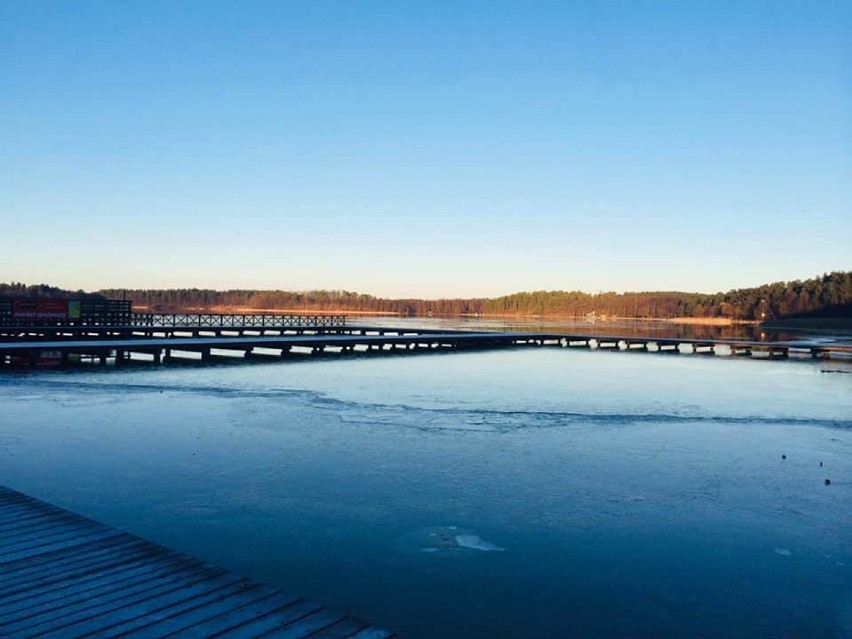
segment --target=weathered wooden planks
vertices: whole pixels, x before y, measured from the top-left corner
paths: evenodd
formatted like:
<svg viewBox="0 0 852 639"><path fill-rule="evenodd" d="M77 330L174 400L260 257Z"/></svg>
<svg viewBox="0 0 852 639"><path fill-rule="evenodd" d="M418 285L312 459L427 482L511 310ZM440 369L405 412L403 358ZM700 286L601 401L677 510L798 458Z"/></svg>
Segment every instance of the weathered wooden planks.
<svg viewBox="0 0 852 639"><path fill-rule="evenodd" d="M138 638L173 637L226 637L234 639L282 638L345 639L389 639L393 634L312 603L283 593L144 540L0 486L0 637L33 638L131 637Z"/></svg>

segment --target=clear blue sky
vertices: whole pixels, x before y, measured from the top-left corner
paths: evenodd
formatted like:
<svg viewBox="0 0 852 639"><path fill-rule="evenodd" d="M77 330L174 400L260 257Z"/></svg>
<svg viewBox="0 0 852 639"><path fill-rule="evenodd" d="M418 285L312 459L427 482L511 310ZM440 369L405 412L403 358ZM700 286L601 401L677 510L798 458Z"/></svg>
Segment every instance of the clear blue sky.
<svg viewBox="0 0 852 639"><path fill-rule="evenodd" d="M0 279L78 287L340 288L390 296L475 296L536 289L713 291L852 269L852 2L655 2L273 1L77 1L4 0L0 13Z"/></svg>

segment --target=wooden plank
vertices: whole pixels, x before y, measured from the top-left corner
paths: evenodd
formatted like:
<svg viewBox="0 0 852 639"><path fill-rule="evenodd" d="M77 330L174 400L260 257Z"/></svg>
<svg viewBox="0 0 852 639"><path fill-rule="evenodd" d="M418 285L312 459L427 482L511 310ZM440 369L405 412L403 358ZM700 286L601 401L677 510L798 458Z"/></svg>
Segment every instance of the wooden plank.
<svg viewBox="0 0 852 639"><path fill-rule="evenodd" d="M0 571L4 574L8 571L16 571L23 568L41 566L60 559L72 559L105 548L115 548L130 540L143 541L121 532L117 537L101 541L97 541L78 547L58 550L8 562L0 565Z"/></svg>
<svg viewBox="0 0 852 639"><path fill-rule="evenodd" d="M18 513L22 514L29 513L28 507L29 505L25 503L11 502L3 502L0 506L0 514L5 514Z"/></svg>
<svg viewBox="0 0 852 639"><path fill-rule="evenodd" d="M229 613L249 603L253 603L267 595L259 584L251 584L246 589L239 592L239 596L225 595L217 599L212 599L198 605L193 601L193 606L183 609L168 617L154 621L131 632L121 636L132 637L145 637L155 634L159 636L164 636L183 630L191 629L198 624L225 613Z"/></svg>
<svg viewBox="0 0 852 639"><path fill-rule="evenodd" d="M36 528L34 532L28 529L17 531L7 531L5 535L0 535L0 543L7 547L11 547L28 541L43 540L53 537L72 534L82 534L100 529L99 527L75 522L52 522Z"/></svg>
<svg viewBox="0 0 852 639"><path fill-rule="evenodd" d="M392 639L395 635L388 631L382 629L370 627L357 632L348 639Z"/></svg>
<svg viewBox="0 0 852 639"><path fill-rule="evenodd" d="M345 639L355 633L365 628L366 624L351 618L345 618L322 630L310 634L310 639Z"/></svg>
<svg viewBox="0 0 852 639"><path fill-rule="evenodd" d="M223 572L209 567L198 570L196 573L187 573L177 577L171 574L161 575L155 578L135 584L125 585L118 590L89 597L83 602L71 602L67 605L47 610L21 621L19 628L35 633L58 632L67 627L101 617L103 615L123 610L127 612L127 619L136 614L136 607L139 603L160 595L176 592L186 587L220 576Z"/></svg>
<svg viewBox="0 0 852 639"><path fill-rule="evenodd" d="M86 545L92 542L115 538L120 535L115 531L107 529L86 536L79 536L69 539L57 541L51 544L32 547L22 548L13 552L5 553L0 556L0 564L13 561L24 558L33 557L54 550L61 550L78 546Z"/></svg>
<svg viewBox="0 0 852 639"><path fill-rule="evenodd" d="M20 575L15 579L3 584L1 591L4 597L8 598L19 592L31 592L38 588L45 588L54 584L68 581L72 579L83 579L101 574L108 573L114 569L132 565L141 561L151 565L151 560L164 553L160 550L141 547L109 555L103 555L81 564L61 564L57 565L49 564L46 569L36 573L28 571Z"/></svg>
<svg viewBox="0 0 852 639"><path fill-rule="evenodd" d="M62 514L58 515L53 513L41 512L35 512L24 514L27 511L23 511L19 517L6 516L3 512L0 512L0 518L2 518L2 523L0 523L0 531L14 530L20 526L35 524L39 524L46 521L55 521L58 519L64 519L73 515L68 514Z"/></svg>
<svg viewBox="0 0 852 639"><path fill-rule="evenodd" d="M0 487L0 636L73 638L78 637L226 637L236 639L275 637L341 639L376 630L376 635L364 635L359 639L387 639L392 634L370 627L365 623L259 584L70 512Z"/></svg>
<svg viewBox="0 0 852 639"><path fill-rule="evenodd" d="M9 489L5 487L0 487L0 499L5 500L26 501L31 503L37 500L23 493ZM48 504L44 503L44 506L49 506Z"/></svg>
<svg viewBox="0 0 852 639"><path fill-rule="evenodd" d="M210 637L233 630L254 620L260 619L281 612L286 608L292 606L301 600L273 591L272 594L268 594L254 601L242 604L237 608L227 612L223 612L204 621L169 635L170 639L190 639L201 636Z"/></svg>
<svg viewBox="0 0 852 639"><path fill-rule="evenodd" d="M27 536L11 539L0 551L0 563L4 563L7 557L11 557L23 553L41 554L41 548L56 547L63 544L79 545L73 542L84 543L87 539L109 535L114 536L115 532L99 528L95 528L88 531L72 530L64 529L50 532L41 537L33 537Z"/></svg>
<svg viewBox="0 0 852 639"><path fill-rule="evenodd" d="M84 636L94 639L101 637L114 637L147 626L156 621L160 621L207 603L220 600L228 596L238 595L244 591L255 586L246 579L227 574L197 585L147 600L136 607L138 615L130 620L122 609L112 614L99 616L94 622L100 627L96 629L87 628L84 633L79 634L79 627L74 627L69 634L64 631L62 636L67 638Z"/></svg>
<svg viewBox="0 0 852 639"><path fill-rule="evenodd" d="M74 553L70 551L62 556L50 557L43 555L33 559L33 563L26 564L21 562L4 566L0 578L0 596L12 591L19 583L37 582L43 579L48 579L54 574L61 573L67 571L72 574L77 571L84 570L101 562L122 561L126 554L132 554L148 546L147 542L130 538L125 541L118 541L115 545L93 549L87 552Z"/></svg>
<svg viewBox="0 0 852 639"><path fill-rule="evenodd" d="M299 639L312 635L318 631L325 629L342 620L341 616L325 609L320 610L297 621L267 634L263 637L271 639Z"/></svg>
<svg viewBox="0 0 852 639"><path fill-rule="evenodd" d="M98 525L93 522L79 521L72 519L64 519L62 520L52 519L35 522L22 522L19 529L10 528L0 532L0 543L5 544L14 543L15 538L26 537L30 538L37 537L42 538L54 532L66 532L98 529Z"/></svg>
<svg viewBox="0 0 852 639"><path fill-rule="evenodd" d="M268 633L284 627L289 623L297 621L315 613L323 608L319 604L303 600L283 609L280 613L266 616L252 621L230 630L226 633L221 633L213 637L225 636L229 639L255 639L268 636Z"/></svg>
<svg viewBox="0 0 852 639"><path fill-rule="evenodd" d="M79 597L88 597L97 593L99 588L109 589L127 580L145 580L169 570L173 564L190 561L184 558L170 557L166 566L152 560L149 555L133 560L128 560L117 566L77 577L67 578L38 587L24 589L5 597L0 607L0 616L11 610L16 611L42 606L56 600L69 601Z"/></svg>

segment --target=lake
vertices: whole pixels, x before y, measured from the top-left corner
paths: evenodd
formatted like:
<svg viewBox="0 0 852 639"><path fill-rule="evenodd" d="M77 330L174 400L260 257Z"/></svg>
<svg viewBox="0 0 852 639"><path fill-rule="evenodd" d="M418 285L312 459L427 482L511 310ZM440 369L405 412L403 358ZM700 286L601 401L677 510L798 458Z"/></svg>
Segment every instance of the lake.
<svg viewBox="0 0 852 639"><path fill-rule="evenodd" d="M0 375L0 483L399 632L402 637L852 637L852 364L827 361L779 361L547 348L201 366L132 367Z"/></svg>

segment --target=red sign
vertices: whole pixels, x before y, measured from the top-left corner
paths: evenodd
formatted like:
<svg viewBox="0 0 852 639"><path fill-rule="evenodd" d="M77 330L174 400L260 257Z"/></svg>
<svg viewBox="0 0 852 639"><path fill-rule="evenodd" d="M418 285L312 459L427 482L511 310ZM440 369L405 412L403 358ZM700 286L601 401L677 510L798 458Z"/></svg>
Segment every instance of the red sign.
<svg viewBox="0 0 852 639"><path fill-rule="evenodd" d="M13 301L12 310L12 318L17 319L68 319L69 300L65 299L23 299Z"/></svg>

